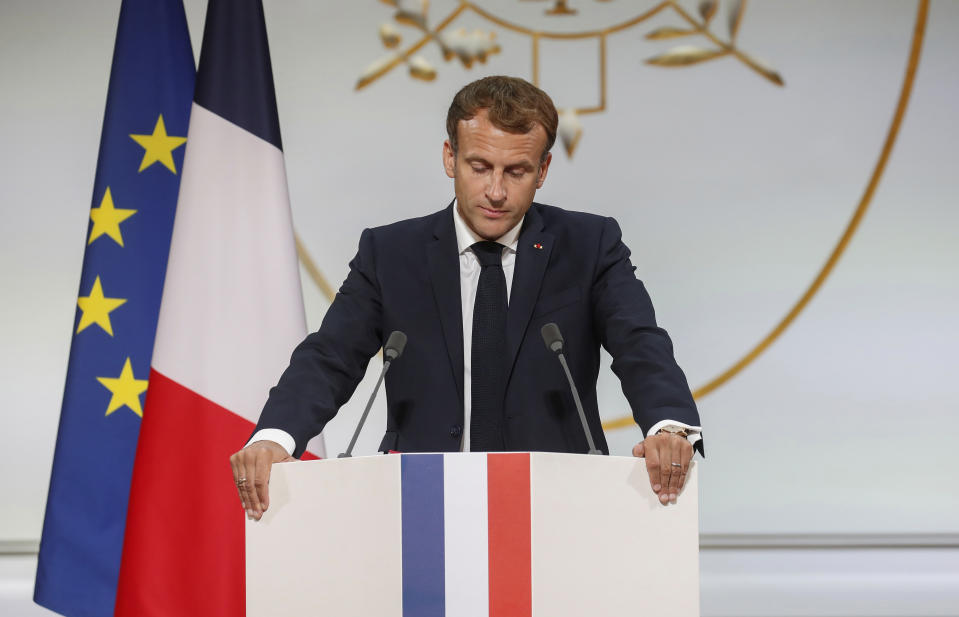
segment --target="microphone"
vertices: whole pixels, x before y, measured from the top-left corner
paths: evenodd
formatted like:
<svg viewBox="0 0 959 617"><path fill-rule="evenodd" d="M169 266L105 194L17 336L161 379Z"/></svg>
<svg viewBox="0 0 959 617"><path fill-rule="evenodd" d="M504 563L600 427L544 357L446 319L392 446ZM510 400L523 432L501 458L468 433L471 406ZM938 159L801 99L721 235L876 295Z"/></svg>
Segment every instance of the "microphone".
<svg viewBox="0 0 959 617"><path fill-rule="evenodd" d="M564 340L557 324L551 322L544 325L541 329L541 334L546 345L549 350L556 353L567 377L574 400L583 428L589 448L588 454L601 456L602 452L596 448L589 428L586 419L585 414L577 389L573 380L565 357L563 351Z"/></svg>
<svg viewBox="0 0 959 617"><path fill-rule="evenodd" d="M407 340L407 336L402 331L393 331L390 335L384 347L384 355L391 361L400 357L404 351Z"/></svg>
<svg viewBox="0 0 959 617"><path fill-rule="evenodd" d="M388 338L386 343L383 348L385 361L377 382L349 444L347 451L339 454L337 458L349 458L368 415L379 389L392 362L401 356L407 342L407 337L402 331L393 331Z"/></svg>

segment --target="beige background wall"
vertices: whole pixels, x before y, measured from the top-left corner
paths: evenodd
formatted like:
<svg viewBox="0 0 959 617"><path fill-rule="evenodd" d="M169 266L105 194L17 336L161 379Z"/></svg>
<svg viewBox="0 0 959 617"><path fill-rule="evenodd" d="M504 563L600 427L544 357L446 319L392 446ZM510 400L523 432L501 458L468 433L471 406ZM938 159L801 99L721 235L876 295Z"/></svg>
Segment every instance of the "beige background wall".
<svg viewBox="0 0 959 617"><path fill-rule="evenodd" d="M693 387L702 385L736 360L778 322L816 274L852 214L880 152L900 88L916 13L914 2L775 2L750 2L740 33L740 47L770 61L787 81L779 89L730 57L687 69L666 70L641 63L672 45L641 38L656 26L682 23L665 15L609 39L609 97L607 113L583 117L585 134L573 161L558 149L540 202L616 216ZM958 108L959 2L933 1L913 99L892 157L865 220L835 272L793 327L746 371L700 402L709 457L701 467L703 533L959 533L959 466L950 451L959 427L957 371L959 276ZM5 0L0 7L0 190L4 235L0 248L0 369L3 499L0 505L0 539L35 541L39 535L71 330L118 3ZM390 19L390 7L378 2L283 1L265 2L295 223L316 262L337 286L363 228L440 209L453 195L440 164L445 109L456 88L485 72L530 76L530 40L495 27L503 52L471 70L443 61L435 45L422 51L440 73L432 84L410 80L401 67L360 93L352 88L363 67L383 54L376 28ZM594 45L556 43L543 50L543 84L561 106L594 104L597 58ZM573 1L583 12L581 26L607 23L653 3ZM353 402L328 428L328 449L342 450L370 386L364 383ZM607 371L601 382L604 412L610 419L627 411L615 378ZM305 277L309 323L318 326L327 303ZM373 452L385 422L380 409L361 440L359 451ZM637 429L609 433L613 453L626 454L639 437ZM206 2L186 1L197 54ZM550 28L541 3L524 3L526 23ZM501 0L482 3L505 14L521 3ZM473 15L457 21L468 28L490 26ZM437 22L451 2L436 1L430 13ZM407 44L415 32L401 27Z"/></svg>
<svg viewBox="0 0 959 617"><path fill-rule="evenodd" d="M701 467L703 615L956 615L959 570L959 466L952 451L959 426L956 349L959 345L959 207L959 129L953 115L959 107L959 1L934 0L912 101L889 165L861 228L826 285L782 338L742 374L700 402L710 456ZM729 366L776 324L811 281L842 232L877 160L901 85L917 5L911 1L752 1L742 25L740 46L775 65L788 84L778 89L731 58L677 71L642 64L672 44L642 39L654 27L682 23L665 15L609 39L608 112L583 118L585 133L573 162L558 150L541 202L616 216L694 388ZM48 615L29 601L62 390L119 1L4 0L0 5L0 196L3 236L0 246L0 464L5 482L0 510L0 614ZM365 65L384 54L375 31L391 14L381 1L265 1L295 224L318 264L335 285L342 279L362 228L440 209L452 196L439 162L445 109L456 88L485 72L530 76L530 40L496 28L503 51L472 71L443 61L434 45L422 53L440 71L435 83L414 82L399 69L359 93L352 86ZM593 105L598 77L595 44L543 45L542 82L561 107ZM600 26L653 5L645 0L569 0L582 11L577 23L542 17L546 3L488 0L480 4L539 28ZM353 401L327 429L330 453L342 451L371 385L365 381ZM609 419L626 412L615 378L607 371L601 381L601 403ZM309 324L318 326L327 303L304 277ZM384 423L381 400L358 451L373 452ZM197 52L206 2L185 0ZM613 453L626 454L639 436L635 429L609 433ZM453 0L434 0L432 14L437 21ZM457 23L469 28L490 26L473 16Z"/></svg>

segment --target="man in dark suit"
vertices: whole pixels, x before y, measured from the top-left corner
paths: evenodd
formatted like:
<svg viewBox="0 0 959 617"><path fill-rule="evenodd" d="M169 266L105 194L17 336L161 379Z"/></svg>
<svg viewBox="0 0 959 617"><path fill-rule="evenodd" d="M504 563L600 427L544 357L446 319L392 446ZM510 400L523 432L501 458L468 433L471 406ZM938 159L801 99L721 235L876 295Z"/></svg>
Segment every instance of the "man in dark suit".
<svg viewBox="0 0 959 617"><path fill-rule="evenodd" d="M602 452L608 453L599 415L596 392L600 344L608 350L634 416L646 437L632 452L645 457L651 485L663 504L674 502L684 483L694 443L701 449L699 417L683 373L674 360L670 338L657 324L645 286L636 278L615 220L532 203L547 176L558 116L548 95L520 78L488 77L464 87L455 97L448 114L443 159L447 175L454 180L455 201L435 214L364 231L348 276L318 329L294 350L289 367L271 392L250 444L230 458L239 493L248 516L258 520L268 505L269 466L299 455L353 393L369 362L393 330L405 331L409 339L402 360L393 365L386 378L388 421L380 451L542 451L587 452L587 441L562 369L539 335L542 324L555 321L563 333L570 370L582 398L591 435Z"/></svg>

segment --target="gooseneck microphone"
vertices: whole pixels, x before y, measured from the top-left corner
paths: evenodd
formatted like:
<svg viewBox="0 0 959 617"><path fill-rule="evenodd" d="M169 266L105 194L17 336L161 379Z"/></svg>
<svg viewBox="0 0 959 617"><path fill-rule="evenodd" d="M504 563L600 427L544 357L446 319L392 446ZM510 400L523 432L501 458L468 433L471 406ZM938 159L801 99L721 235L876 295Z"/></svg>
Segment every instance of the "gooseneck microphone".
<svg viewBox="0 0 959 617"><path fill-rule="evenodd" d="M388 338L386 343L383 348L384 356L384 364L375 387L371 395L347 449L346 452L339 454L337 458L349 458L368 415L380 387L384 379L386 373L392 362L401 356L407 342L407 337L402 331L393 331Z"/></svg>
<svg viewBox="0 0 959 617"><path fill-rule="evenodd" d="M573 380L565 357L563 351L564 340L557 324L552 322L545 325L541 328L541 334L546 345L549 350L556 353L567 377L577 410L582 424L589 448L588 454L601 456L602 452L596 448L586 419L585 414L577 389Z"/></svg>

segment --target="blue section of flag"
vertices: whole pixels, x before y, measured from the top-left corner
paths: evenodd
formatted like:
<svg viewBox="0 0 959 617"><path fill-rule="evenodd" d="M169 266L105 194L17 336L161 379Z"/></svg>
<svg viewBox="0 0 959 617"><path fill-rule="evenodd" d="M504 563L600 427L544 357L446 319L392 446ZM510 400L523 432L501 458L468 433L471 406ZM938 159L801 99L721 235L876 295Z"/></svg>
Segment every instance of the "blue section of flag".
<svg viewBox="0 0 959 617"><path fill-rule="evenodd" d="M445 613L445 552L444 529L444 471L442 454L402 454L401 468L402 564L402 601L404 617L443 617Z"/></svg>
<svg viewBox="0 0 959 617"><path fill-rule="evenodd" d="M209 0L194 99L197 104L283 150L282 145L264 11L261 0Z"/></svg>
<svg viewBox="0 0 959 617"><path fill-rule="evenodd" d="M131 475L140 422L144 393L137 392L138 382L148 377L184 153L183 144L161 139L159 118L168 137L186 137L196 72L182 0L122 0L92 200L92 212L101 215L97 223L92 220L83 241L86 246L78 295L88 304L77 309L40 550L34 598L37 603L70 617L104 617L113 614ZM114 209L137 211L111 215L105 197L109 191ZM137 142L131 135L146 136L149 148Z"/></svg>

